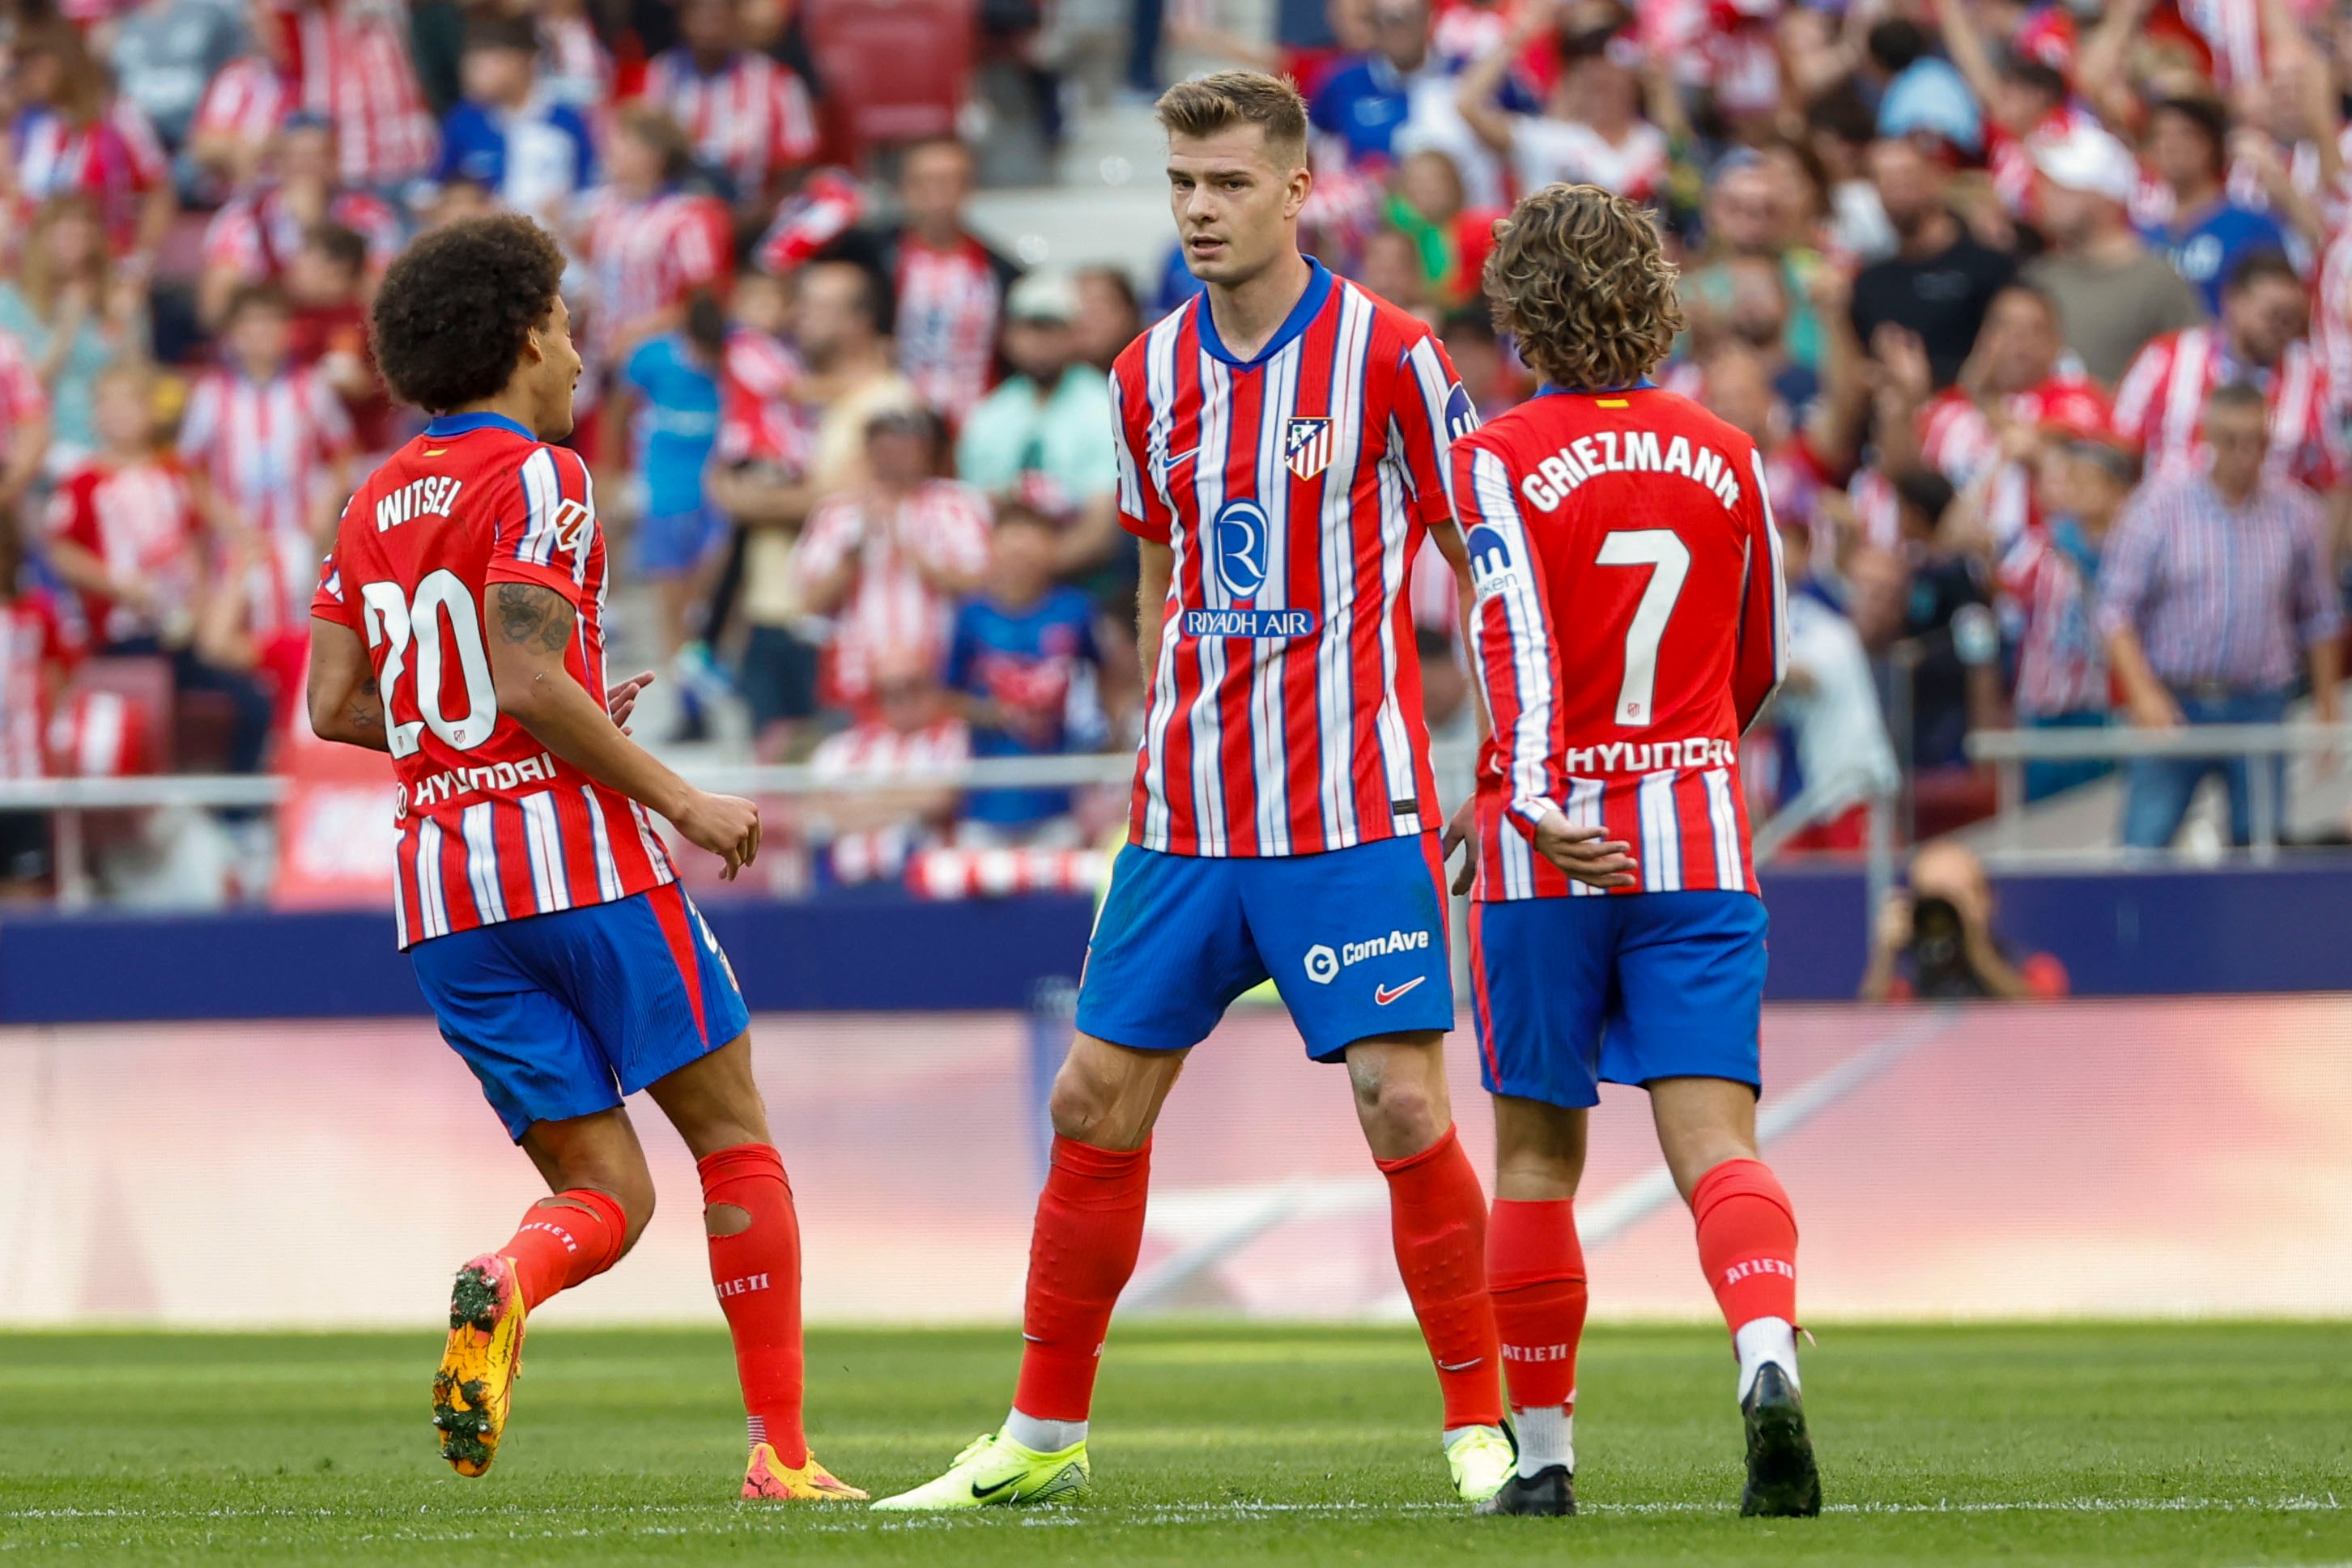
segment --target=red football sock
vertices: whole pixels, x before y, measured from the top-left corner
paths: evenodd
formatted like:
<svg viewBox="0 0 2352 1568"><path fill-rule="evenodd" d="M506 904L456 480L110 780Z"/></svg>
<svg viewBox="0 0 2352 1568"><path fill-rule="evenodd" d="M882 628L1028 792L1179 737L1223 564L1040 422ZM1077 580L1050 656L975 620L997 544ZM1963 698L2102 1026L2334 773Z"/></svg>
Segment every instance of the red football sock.
<svg viewBox="0 0 2352 1568"><path fill-rule="evenodd" d="M1037 1201L1024 1317L1024 1353L1013 1406L1021 1414L1042 1420L1086 1421L1100 1354L1114 1305L1135 1267L1143 1236L1150 1143L1132 1151L1108 1151L1057 1135L1054 1141L1048 1177Z"/></svg>
<svg viewBox="0 0 2352 1568"><path fill-rule="evenodd" d="M1576 1356L1588 1306L1587 1276L1570 1200L1525 1201L1497 1199L1492 1207L1487 1239L1487 1272L1512 1409L1573 1408Z"/></svg>
<svg viewBox="0 0 2352 1568"><path fill-rule="evenodd" d="M1789 1198L1770 1169L1759 1160L1737 1159L1716 1166L1702 1176L1691 1195L1701 1265L1732 1333L1759 1318L1775 1317L1795 1323L1797 1229Z"/></svg>
<svg viewBox="0 0 2352 1568"><path fill-rule="evenodd" d="M709 1254L714 1284L733 1338L751 1441L772 1445L780 1464L796 1469L808 1461L803 1418L804 1372L801 1316L800 1239L791 1187L778 1152L768 1144L746 1144L716 1151L698 1163L706 1206L730 1205L750 1215L750 1225L735 1234L708 1236Z"/></svg>
<svg viewBox="0 0 2352 1568"><path fill-rule="evenodd" d="M626 1233L625 1215L617 1200L600 1191L573 1187L530 1208L517 1232L499 1251L513 1261L526 1309L536 1308L544 1301L611 1268L622 1254Z"/></svg>
<svg viewBox="0 0 2352 1568"><path fill-rule="evenodd" d="M1444 1427L1501 1424L1496 1322L1484 1277L1486 1205L1475 1170L1451 1125L1437 1142L1413 1156L1377 1162L1391 1186L1392 1238L1400 1272L1438 1372L1444 1401Z"/></svg>

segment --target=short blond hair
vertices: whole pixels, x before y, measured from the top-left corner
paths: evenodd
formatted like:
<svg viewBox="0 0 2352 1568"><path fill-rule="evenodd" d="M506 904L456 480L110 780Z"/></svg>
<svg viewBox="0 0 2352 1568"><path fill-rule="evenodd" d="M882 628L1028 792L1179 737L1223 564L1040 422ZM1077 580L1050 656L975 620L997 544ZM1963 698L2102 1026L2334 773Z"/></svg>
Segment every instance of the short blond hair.
<svg viewBox="0 0 2352 1568"><path fill-rule="evenodd" d="M1665 258L1655 222L1645 208L1595 185L1557 183L1528 194L1496 229L1496 246L1485 267L1483 281L1497 328L1516 337L1521 357L1552 384L1577 391L1629 386L1642 380L1665 359L1685 322L1678 292L1679 269Z"/></svg>
<svg viewBox="0 0 2352 1568"><path fill-rule="evenodd" d="M1154 110L1160 124L1170 136L1206 137L1240 123L1255 124L1263 129L1267 153L1278 167L1295 168L1307 162L1307 104L1294 82L1286 77L1244 69L1229 69L1174 84L1158 100Z"/></svg>

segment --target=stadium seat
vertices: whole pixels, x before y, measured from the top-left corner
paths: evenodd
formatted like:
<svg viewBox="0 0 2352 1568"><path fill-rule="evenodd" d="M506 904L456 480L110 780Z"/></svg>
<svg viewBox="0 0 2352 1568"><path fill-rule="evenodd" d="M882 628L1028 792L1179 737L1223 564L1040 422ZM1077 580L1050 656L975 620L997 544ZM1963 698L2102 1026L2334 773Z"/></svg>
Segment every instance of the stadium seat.
<svg viewBox="0 0 2352 1568"><path fill-rule="evenodd" d="M103 776L172 771L176 760L173 676L170 662L161 656L95 657L79 664L58 705L48 740L56 770L71 775Z"/></svg>
<svg viewBox="0 0 2352 1568"><path fill-rule="evenodd" d="M973 0L811 0L805 14L806 35L824 84L830 133L850 161L862 163L876 147L953 133L972 65Z"/></svg>

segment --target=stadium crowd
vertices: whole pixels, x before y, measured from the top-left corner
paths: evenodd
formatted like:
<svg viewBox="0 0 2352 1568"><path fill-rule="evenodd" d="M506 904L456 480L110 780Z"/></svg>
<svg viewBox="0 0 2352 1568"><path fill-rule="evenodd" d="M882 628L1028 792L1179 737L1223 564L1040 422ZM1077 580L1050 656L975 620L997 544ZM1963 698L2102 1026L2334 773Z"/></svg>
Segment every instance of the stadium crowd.
<svg viewBox="0 0 2352 1568"><path fill-rule="evenodd" d="M1176 256L1141 289L1118 267L1024 271L972 232L975 150L950 136L868 148L846 133L804 40L819 0L17 0L5 11L5 148L0 148L0 774L262 768L294 706L321 543L356 481L418 426L373 371L365 320L373 279L414 233L488 208L529 212L564 239L587 370L576 436L650 610L648 643L677 685L675 741L741 705L761 758L812 761L842 789L793 805L790 883L897 881L921 845L1071 847L1099 836L1124 801L1066 789L926 789L905 780L966 758L1118 748L1134 738L1133 544L1118 527L1106 368L1129 337L1192 287ZM1318 140L1307 242L1325 263L1434 322L1473 401L1490 414L1535 391L1479 294L1492 222L1521 191L1588 181L1652 204L1683 266L1690 329L1665 377L1765 446L1792 591L1792 682L1747 759L1759 814L1803 800L1802 850L1860 847L1865 801L1908 776L1921 837L1988 810L1992 787L1963 749L1971 728L2275 719L2302 690L2334 717L2352 355L2351 11L2284 0L1854 0L1847 6L1736 0L1282 0L1269 41L1211 0L1136 5L1125 92L1150 92L1177 60L1278 65L1308 92ZM980 5L982 54L1013 67L1049 141L1121 8ZM1465 742L1475 728L1450 572L1427 551L1415 597L1432 730ZM2135 762L2121 829L2135 845L2171 841L2203 768ZM42 821L9 818L0 872L41 875ZM2034 764L2037 798L2095 777L2096 765ZM139 670L177 695L160 725L137 700ZM2240 838L2259 777L2225 768Z"/></svg>

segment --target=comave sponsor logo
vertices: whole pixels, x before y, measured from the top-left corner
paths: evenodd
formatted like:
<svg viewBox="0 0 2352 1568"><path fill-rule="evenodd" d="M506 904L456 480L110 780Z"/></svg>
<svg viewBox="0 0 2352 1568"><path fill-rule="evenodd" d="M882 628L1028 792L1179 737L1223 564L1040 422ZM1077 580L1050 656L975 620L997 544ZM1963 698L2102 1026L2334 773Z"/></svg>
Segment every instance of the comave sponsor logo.
<svg viewBox="0 0 2352 1568"><path fill-rule="evenodd" d="M1330 984L1344 968L1370 958L1394 954L1427 950L1433 942L1428 930L1406 931L1392 929L1390 933L1360 941L1345 943L1337 949L1327 944L1316 944L1305 956L1305 971L1310 980L1318 984Z"/></svg>

